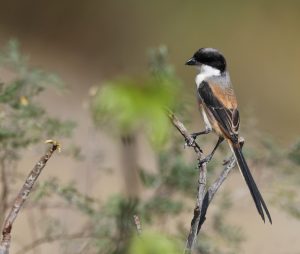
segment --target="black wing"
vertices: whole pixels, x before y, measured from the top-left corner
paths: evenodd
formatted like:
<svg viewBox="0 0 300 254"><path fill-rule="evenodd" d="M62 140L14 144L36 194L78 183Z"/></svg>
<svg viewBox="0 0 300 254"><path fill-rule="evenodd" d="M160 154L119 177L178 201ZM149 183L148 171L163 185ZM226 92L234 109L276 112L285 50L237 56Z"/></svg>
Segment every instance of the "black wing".
<svg viewBox="0 0 300 254"><path fill-rule="evenodd" d="M233 143L239 142L238 141L239 115L237 108L232 107L230 108L226 107L223 102L225 97L227 99L231 97L227 95L225 89L223 93L215 94L211 88L208 82L203 81L199 87L198 92L202 100L205 105L213 115L218 123L220 127L223 131L225 136L231 139Z"/></svg>

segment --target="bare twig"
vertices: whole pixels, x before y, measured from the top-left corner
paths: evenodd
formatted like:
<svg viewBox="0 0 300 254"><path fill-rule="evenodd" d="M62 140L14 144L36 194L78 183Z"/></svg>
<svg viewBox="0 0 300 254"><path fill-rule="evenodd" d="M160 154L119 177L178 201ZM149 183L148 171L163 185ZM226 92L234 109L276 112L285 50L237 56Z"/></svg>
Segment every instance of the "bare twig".
<svg viewBox="0 0 300 254"><path fill-rule="evenodd" d="M141 235L142 231L142 228L140 220L138 215L133 215L134 222L137 230L138 235Z"/></svg>
<svg viewBox="0 0 300 254"><path fill-rule="evenodd" d="M198 234L206 218L207 209L215 194L218 190L219 188L226 179L229 174L236 164L236 160L235 160L234 156L231 156L229 160L226 164L221 174L209 188L205 195L203 203L202 211L198 228Z"/></svg>
<svg viewBox="0 0 300 254"><path fill-rule="evenodd" d="M13 205L8 215L5 220L2 232L2 239L0 245L0 254L8 254L10 245L11 237L11 230L14 222L20 210L23 206L29 195L35 182L43 169L55 150L59 149L59 144L54 141L49 141L46 143L51 143L51 146L44 156L41 157L41 158L34 167L28 176L25 182L13 204Z"/></svg>
<svg viewBox="0 0 300 254"><path fill-rule="evenodd" d="M194 211L194 216L192 221L190 230L187 241L185 250L187 253L191 251L195 243L197 237L198 229L202 212L203 203L205 195L206 187L206 174L207 170L206 167L206 163L199 164L198 190L196 204ZM177 118L173 113L169 113L169 117L173 124L182 135L187 143L192 147L197 155L198 162L200 162L202 157L202 150L200 147L190 135L185 127Z"/></svg>
<svg viewBox="0 0 300 254"><path fill-rule="evenodd" d="M190 231L187 240L186 247L186 251L187 253L191 251L192 250L196 240L200 223L200 220L203 213L203 205L205 196L206 186L206 175L207 171L206 166L206 162L199 167L198 188L198 190L196 204L194 211L194 216L192 221Z"/></svg>
<svg viewBox="0 0 300 254"><path fill-rule="evenodd" d="M185 253L190 253L193 248L198 234L206 218L207 209L215 194L218 190L227 177L233 167L235 166L236 162L233 156L232 156L225 166L221 174L210 187L206 190L206 163L199 165L198 191L197 196L196 206L194 212L193 218L191 222L191 226L186 245ZM192 138L185 127L177 118L174 114L169 112L169 117L172 123L177 129L185 139L185 141L193 147L195 152L197 156L198 161L200 161L202 156L202 151L198 144Z"/></svg>

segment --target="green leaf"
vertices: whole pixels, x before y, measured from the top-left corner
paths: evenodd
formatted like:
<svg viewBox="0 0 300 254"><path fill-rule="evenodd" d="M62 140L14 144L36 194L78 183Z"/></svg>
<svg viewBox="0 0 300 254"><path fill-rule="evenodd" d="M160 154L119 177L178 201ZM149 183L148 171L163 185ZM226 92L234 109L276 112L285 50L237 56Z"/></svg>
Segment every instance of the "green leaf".
<svg viewBox="0 0 300 254"><path fill-rule="evenodd" d="M181 247L173 240L161 234L157 233L143 232L141 236L139 237L134 237L130 246L128 254L177 254L182 253Z"/></svg>
<svg viewBox="0 0 300 254"><path fill-rule="evenodd" d="M151 75L143 78L125 77L106 82L94 93L91 102L91 109L94 120L97 126L106 127L112 133L116 133L121 136L127 135L142 130L147 136L153 147L159 149L168 140L170 127L170 122L166 113L166 109L175 109L179 104L177 99L179 95L179 89L181 82L176 77L170 66L166 62L166 48L162 47L155 51L151 51L151 57L150 61L151 71Z"/></svg>

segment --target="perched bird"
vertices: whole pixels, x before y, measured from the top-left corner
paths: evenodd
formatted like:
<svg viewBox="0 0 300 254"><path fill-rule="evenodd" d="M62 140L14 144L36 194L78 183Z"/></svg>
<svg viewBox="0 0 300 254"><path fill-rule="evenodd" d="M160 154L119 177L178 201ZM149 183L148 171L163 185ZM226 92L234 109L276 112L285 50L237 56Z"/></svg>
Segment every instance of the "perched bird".
<svg viewBox="0 0 300 254"><path fill-rule="evenodd" d="M201 161L201 163L208 162L212 159L213 155L220 144L225 140L227 141L236 159L239 168L244 178L249 189L259 214L265 223L265 213L272 225L271 216L259 190L252 176L242 152L242 148L243 142L238 133L240 120L239 116L239 112L237 108L237 100L233 90L225 59L223 55L218 50L211 48L200 48L186 63L186 65L195 66L199 72L195 79L197 87L197 95L200 107L206 127L204 131L193 133L192 136L195 140L198 135L207 134L213 131L219 136L218 142L210 154Z"/></svg>

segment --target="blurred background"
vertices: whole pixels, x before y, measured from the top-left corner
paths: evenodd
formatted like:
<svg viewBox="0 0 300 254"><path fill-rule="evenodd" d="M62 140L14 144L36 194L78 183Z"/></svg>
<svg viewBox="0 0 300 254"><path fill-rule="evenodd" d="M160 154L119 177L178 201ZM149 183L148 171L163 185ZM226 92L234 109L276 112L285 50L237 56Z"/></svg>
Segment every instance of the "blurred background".
<svg viewBox="0 0 300 254"><path fill-rule="evenodd" d="M191 132L202 130L203 124L196 106L194 77L196 71L183 65L199 47L215 47L222 51L227 59L232 81L237 95L241 114L241 132L246 140L245 152L254 176L269 206L275 224L271 226L260 221L245 184L237 169L232 173L220 190L209 211L197 248L197 253L300 253L299 235L300 221L299 169L300 159L299 127L300 121L299 83L300 49L300 4L295 1L252 1L248 3L241 1L133 1L102 0L78 1L29 1L1 1L0 18L1 132L1 217L6 213L10 202L24 178L44 149L43 140L56 137L62 142L63 152L52 159L43 173L30 203L19 217L15 227L12 245L13 253L49 253L54 251L64 253L126 253L134 228L131 217L135 212L142 217L143 227L173 236L182 248L189 228L193 209L197 183L196 159L192 151L183 148L184 141L168 121L161 109L166 106L174 110ZM223 159L230 154L225 144L210 165L210 182L221 172ZM207 153L215 143L216 137L212 135L198 140Z"/></svg>

